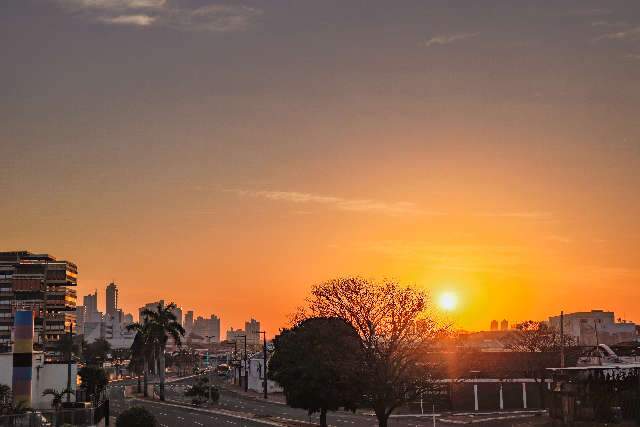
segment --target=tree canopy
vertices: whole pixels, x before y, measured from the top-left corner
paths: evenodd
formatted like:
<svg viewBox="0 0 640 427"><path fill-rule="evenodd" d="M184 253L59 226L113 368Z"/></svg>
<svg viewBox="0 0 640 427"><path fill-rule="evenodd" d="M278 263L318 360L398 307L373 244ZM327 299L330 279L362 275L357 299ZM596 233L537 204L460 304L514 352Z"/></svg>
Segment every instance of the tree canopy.
<svg viewBox="0 0 640 427"><path fill-rule="evenodd" d="M157 427L158 423L154 415L145 408L143 407L135 406L123 411L116 419L116 427Z"/></svg>
<svg viewBox="0 0 640 427"><path fill-rule="evenodd" d="M362 394L361 380L362 376L362 350L359 337L354 328L344 320L339 318L316 317L304 320L292 328L285 330L274 339L274 352L269 364L268 375L283 387L287 403L293 407L307 409L309 413L320 412L321 425L326 426L326 413L341 408L355 410Z"/></svg>
<svg viewBox="0 0 640 427"><path fill-rule="evenodd" d="M380 426L385 427L391 414L396 408L434 390L435 366L425 359L425 354L435 339L446 333L448 328L439 324L429 312L429 298L425 291L390 280L374 281L356 277L347 277L327 281L314 286L305 308L298 313L298 320L311 317L336 317L342 319L352 326L359 336L363 352L364 377L366 381L362 400L374 410Z"/></svg>

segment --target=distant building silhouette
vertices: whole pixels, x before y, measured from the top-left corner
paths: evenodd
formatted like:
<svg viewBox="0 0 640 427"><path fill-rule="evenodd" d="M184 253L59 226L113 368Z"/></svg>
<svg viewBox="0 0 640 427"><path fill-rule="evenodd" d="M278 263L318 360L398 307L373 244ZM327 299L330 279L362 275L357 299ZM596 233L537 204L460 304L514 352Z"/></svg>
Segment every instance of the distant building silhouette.
<svg viewBox="0 0 640 427"><path fill-rule="evenodd" d="M194 310L190 310L186 312L184 319L184 325L183 325L188 335L193 329L194 323Z"/></svg>
<svg viewBox="0 0 640 427"><path fill-rule="evenodd" d="M509 324L507 320L505 319L503 319L500 324L500 330L503 331L508 331L509 329Z"/></svg>
<svg viewBox="0 0 640 427"><path fill-rule="evenodd" d="M117 285L112 281L106 288L105 292L106 302L105 310L106 314L107 314L113 318L117 318L118 302L118 290Z"/></svg>
<svg viewBox="0 0 640 427"><path fill-rule="evenodd" d="M621 342L632 341L637 341L639 336L636 325L632 322L616 322L614 313L610 311L596 310L592 310L587 312L564 313L564 333L568 336L573 337L579 345L593 345L602 344L613 345ZM560 316L553 316L549 318L549 326L557 330L560 330Z"/></svg>
<svg viewBox="0 0 640 427"><path fill-rule="evenodd" d="M490 330L493 331L497 331L499 328L499 324L497 320L493 320L491 321Z"/></svg>

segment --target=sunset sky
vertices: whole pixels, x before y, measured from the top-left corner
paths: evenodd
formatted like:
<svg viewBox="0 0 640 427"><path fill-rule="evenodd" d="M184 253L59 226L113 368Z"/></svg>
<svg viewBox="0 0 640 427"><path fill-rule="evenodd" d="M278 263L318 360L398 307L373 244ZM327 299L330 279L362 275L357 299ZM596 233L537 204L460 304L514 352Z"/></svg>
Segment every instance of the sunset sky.
<svg viewBox="0 0 640 427"><path fill-rule="evenodd" d="M491 319L543 319L562 310L610 309L622 318L640 320L640 1L371 1L4 0L0 6L0 250L44 251L79 264L79 296L98 288L102 307L106 283L116 280L126 312L161 297L202 315L219 314L225 330L255 316L271 334L279 329L315 282L347 274L394 278L429 290L435 299L444 292L456 294L459 305L447 314L463 329L487 329Z"/></svg>

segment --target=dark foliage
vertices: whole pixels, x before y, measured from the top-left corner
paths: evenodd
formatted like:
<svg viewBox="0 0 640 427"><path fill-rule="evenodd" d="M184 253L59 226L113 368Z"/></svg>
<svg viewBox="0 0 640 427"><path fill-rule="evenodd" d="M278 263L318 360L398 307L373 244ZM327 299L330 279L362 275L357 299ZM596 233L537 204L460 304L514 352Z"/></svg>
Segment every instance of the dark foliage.
<svg viewBox="0 0 640 427"><path fill-rule="evenodd" d="M205 376L200 376L194 384L185 391L185 396L192 397L192 403L198 405L206 402L211 395L211 402L217 402L220 396L219 391L215 386L209 384L209 379Z"/></svg>
<svg viewBox="0 0 640 427"><path fill-rule="evenodd" d="M321 425L326 425L326 412L336 410L343 407L354 411L362 395L362 350L359 337L354 328L342 319L318 317L304 320L293 328L282 332L274 341L275 350L269 364L269 376L282 386L288 404L293 407L306 409L310 413L321 412Z"/></svg>
<svg viewBox="0 0 640 427"><path fill-rule="evenodd" d="M146 409L142 407L131 407L120 414L116 419L116 427L157 427L158 423L155 417Z"/></svg>

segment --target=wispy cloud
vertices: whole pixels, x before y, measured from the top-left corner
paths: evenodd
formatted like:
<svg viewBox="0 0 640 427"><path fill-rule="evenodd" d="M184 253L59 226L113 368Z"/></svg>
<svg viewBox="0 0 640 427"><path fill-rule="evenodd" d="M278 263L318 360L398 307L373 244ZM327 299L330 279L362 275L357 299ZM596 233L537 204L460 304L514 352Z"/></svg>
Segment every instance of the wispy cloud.
<svg viewBox="0 0 640 427"><path fill-rule="evenodd" d="M441 213L423 211L413 203L409 202L393 202L393 203L368 199L349 199L335 196L331 196L308 193L285 191L261 191L236 189L226 190L239 196L259 198L276 201L280 201L299 204L317 204L326 205L341 211L362 212L376 213L396 216L399 215L415 215L419 214L436 215L441 215Z"/></svg>
<svg viewBox="0 0 640 427"><path fill-rule="evenodd" d="M635 26L637 27L632 27L622 30L614 32L607 33L600 36L595 39L596 41L607 40L614 40L618 41L629 40L640 40L640 26Z"/></svg>
<svg viewBox="0 0 640 427"><path fill-rule="evenodd" d="M157 26L171 28L182 31L225 32L241 31L247 29L255 19L261 14L261 10L237 4L212 4L196 7L182 6L175 2L170 2L166 0L54 0L66 10L103 24L124 25L143 27Z"/></svg>
<svg viewBox="0 0 640 427"><path fill-rule="evenodd" d="M155 18L147 15L119 15L121 16L109 17L103 17L99 19L105 23L121 25L147 26L149 26L154 22Z"/></svg>
<svg viewBox="0 0 640 427"><path fill-rule="evenodd" d="M382 255L417 263L421 265L428 265L430 269L475 272L489 272L499 274L517 275L520 268L525 264L526 259L525 248L515 245L467 244L438 244L422 241L388 240L360 244L356 249L376 252Z"/></svg>
<svg viewBox="0 0 640 427"><path fill-rule="evenodd" d="M506 211L504 212L485 212L477 213L476 216L481 216L501 218L517 218L521 219L542 220L549 220L553 216L551 212L537 211Z"/></svg>
<svg viewBox="0 0 640 427"><path fill-rule="evenodd" d="M610 15L612 13L611 10L603 8L588 8L584 9L572 10L569 14L575 16L586 16L590 17Z"/></svg>
<svg viewBox="0 0 640 427"><path fill-rule="evenodd" d="M478 36L480 33L455 33L457 34L439 35L435 36L425 41L425 46L430 47L438 45L445 45L466 39Z"/></svg>

